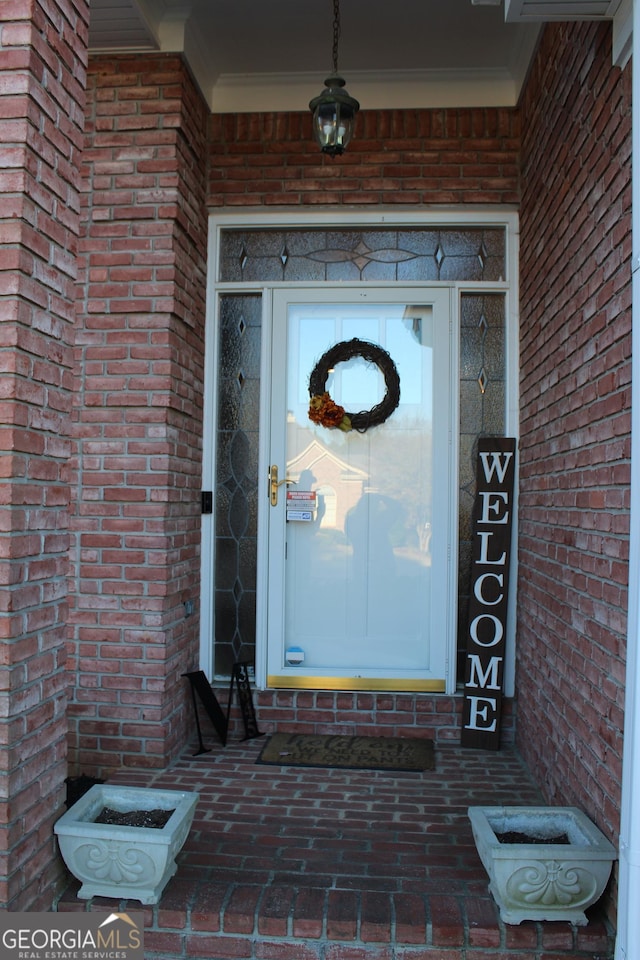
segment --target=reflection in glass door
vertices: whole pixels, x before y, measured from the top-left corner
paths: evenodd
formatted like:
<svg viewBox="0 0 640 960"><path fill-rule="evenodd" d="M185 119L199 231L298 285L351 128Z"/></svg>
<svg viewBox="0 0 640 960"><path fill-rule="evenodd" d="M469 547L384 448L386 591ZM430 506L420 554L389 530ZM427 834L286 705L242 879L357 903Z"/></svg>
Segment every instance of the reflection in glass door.
<svg viewBox="0 0 640 960"><path fill-rule="evenodd" d="M449 294L447 290L386 290L330 291L314 290L274 292L270 464L273 472L269 513L268 686L334 686L347 689L445 689L452 642L451 604L450 397ZM400 402L385 422L361 432L327 428L309 420L309 376L327 349L355 338L377 345L392 359L400 378ZM352 413L369 410L386 396L383 370L357 356L336 365L327 377L326 388L332 400Z"/></svg>

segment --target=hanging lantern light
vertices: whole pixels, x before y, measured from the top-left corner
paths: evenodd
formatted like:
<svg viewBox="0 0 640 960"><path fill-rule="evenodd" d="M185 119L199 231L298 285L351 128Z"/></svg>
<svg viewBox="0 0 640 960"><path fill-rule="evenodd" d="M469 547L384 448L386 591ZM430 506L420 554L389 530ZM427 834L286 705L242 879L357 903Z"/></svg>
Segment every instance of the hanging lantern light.
<svg viewBox="0 0 640 960"><path fill-rule="evenodd" d="M333 24L333 72L325 81L325 89L308 104L313 114L313 125L314 135L323 153L335 156L343 153L352 138L355 122L355 116L360 106L359 102L347 93L344 79L338 74L338 44L340 32L340 21L339 0L333 0L334 19Z"/></svg>

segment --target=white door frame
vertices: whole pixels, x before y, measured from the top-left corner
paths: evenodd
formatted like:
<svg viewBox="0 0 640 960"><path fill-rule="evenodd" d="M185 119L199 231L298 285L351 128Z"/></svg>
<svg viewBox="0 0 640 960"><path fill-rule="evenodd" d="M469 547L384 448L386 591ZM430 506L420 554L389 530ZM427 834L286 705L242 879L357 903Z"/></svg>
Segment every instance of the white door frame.
<svg viewBox="0 0 640 960"><path fill-rule="evenodd" d="M506 234L506 276L502 282L460 282L445 285L459 292L503 292L506 300L506 391L505 434L517 438L519 404L518 381L518 239L518 218L515 209L496 208L466 209L457 210L435 209L419 211L382 210L353 213L340 212L214 213L209 218L203 429L203 461L202 490L213 490L215 472L215 405L217 393L217 295L221 292L263 292L272 287L290 285L267 283L217 283L219 231L230 228L247 229L271 228L374 227L473 228L504 226ZM209 678L213 678L213 640L214 634L213 593L215 522L214 514L204 514L202 518L200 631L200 667ZM515 574L517 549L513 549L512 585L507 626L507 656L505 670L505 696L513 696L515 672L515 589L517 581ZM256 674L264 676L266 671L260 643L256 646ZM263 402L261 412L261 437L265 434L269 413L267 404ZM268 375L270 360L267 349L262 352L262 373ZM259 568L257 590L265 591L265 571ZM268 465L264 454L260 464L261 476L267 476ZM430 282L401 285L416 288L431 286ZM264 625L259 618L257 625L257 636L263 635ZM258 537L266 535L259 522ZM517 524L514 524L514 540L517 536Z"/></svg>
<svg viewBox="0 0 640 960"><path fill-rule="evenodd" d="M415 303L434 307L433 344L437 354L435 358L433 397L442 413L434 421L433 439L434 451L433 511L436 518L433 543L439 561L431 573L435 579L432 596L440 600L431 609L432 678L413 676L411 670L364 669L362 675L354 673L352 668L327 668L326 675L320 669L315 679L302 668L271 665L264 676L262 657L256 671L258 684L266 683L270 686L308 686L314 688L420 690L452 693L455 689L457 554L458 519L448 478L457 474L457 447L453 440L453 424L458 422L458 391L450 390L452 379L457 385L459 361L452 330L458 326L454 321L455 300L452 285L438 284L405 285L401 283L385 284L355 282L335 284L292 284L271 291L272 312L263 334L275 342L276 329L286 329L285 307L297 304L315 304L322 308L326 303L356 308L365 301L373 306ZM283 523L284 507L281 496L277 507L268 506L268 497L260 497L260 508L265 513L269 533L259 545L260 563L268 563L269 575L268 590L259 597L259 621L270 626L261 634L265 651L284 639L285 541L296 532ZM268 462L278 463L284 470L286 438L283 418L275 415L280 429L267 428L261 440L269 449ZM275 348L272 367L266 378L274 387L271 397L279 396L281 406L285 403L287 350Z"/></svg>

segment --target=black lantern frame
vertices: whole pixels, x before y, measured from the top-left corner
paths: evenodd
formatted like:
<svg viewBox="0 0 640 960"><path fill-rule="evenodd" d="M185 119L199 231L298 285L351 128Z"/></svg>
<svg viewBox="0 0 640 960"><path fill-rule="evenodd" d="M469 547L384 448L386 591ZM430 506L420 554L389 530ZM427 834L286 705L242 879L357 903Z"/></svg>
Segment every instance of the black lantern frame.
<svg viewBox="0 0 640 960"><path fill-rule="evenodd" d="M360 107L359 101L349 95L345 87L345 82L338 72L338 44L340 32L340 23L339 0L333 0L334 13L333 36L333 72L325 81L325 89L308 103L313 115L313 128L314 136L323 153L333 156L343 154L353 136L356 114Z"/></svg>

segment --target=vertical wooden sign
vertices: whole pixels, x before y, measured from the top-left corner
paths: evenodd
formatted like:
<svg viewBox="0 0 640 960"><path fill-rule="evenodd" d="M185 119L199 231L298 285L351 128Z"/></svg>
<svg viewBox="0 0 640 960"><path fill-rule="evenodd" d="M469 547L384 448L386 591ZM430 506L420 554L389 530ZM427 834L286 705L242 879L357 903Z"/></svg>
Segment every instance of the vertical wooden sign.
<svg viewBox="0 0 640 960"><path fill-rule="evenodd" d="M514 438L480 438L478 446L477 491L473 514L473 539L471 591L468 620L463 720L461 746L495 750L499 748L507 616L515 467L516 442Z"/></svg>

